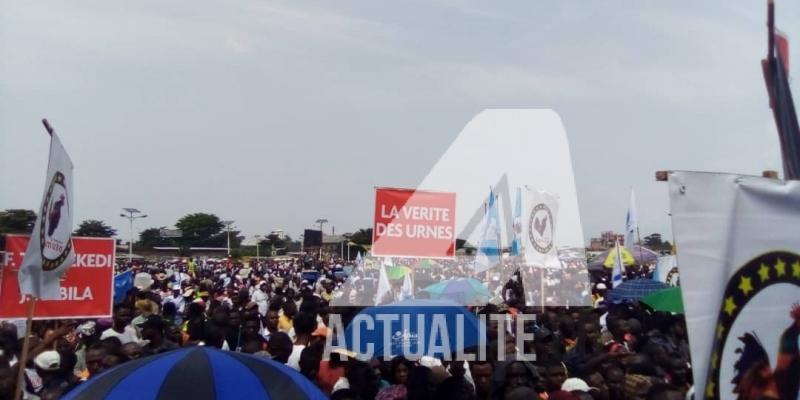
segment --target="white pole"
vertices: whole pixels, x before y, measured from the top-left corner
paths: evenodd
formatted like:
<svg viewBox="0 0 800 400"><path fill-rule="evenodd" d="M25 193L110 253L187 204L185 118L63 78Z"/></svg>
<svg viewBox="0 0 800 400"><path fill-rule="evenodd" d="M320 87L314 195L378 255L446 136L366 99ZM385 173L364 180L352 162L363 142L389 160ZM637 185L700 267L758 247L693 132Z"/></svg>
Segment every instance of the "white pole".
<svg viewBox="0 0 800 400"><path fill-rule="evenodd" d="M133 238L133 216L131 212L130 214L130 220L129 218L130 224L130 232L129 253L129 264L132 264L132 260Z"/></svg>

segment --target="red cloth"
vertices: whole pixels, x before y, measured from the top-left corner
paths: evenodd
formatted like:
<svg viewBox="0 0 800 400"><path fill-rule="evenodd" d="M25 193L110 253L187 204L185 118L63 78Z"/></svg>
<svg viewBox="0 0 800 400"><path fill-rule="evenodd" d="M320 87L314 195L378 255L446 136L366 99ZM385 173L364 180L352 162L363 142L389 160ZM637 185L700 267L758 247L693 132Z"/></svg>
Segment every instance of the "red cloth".
<svg viewBox="0 0 800 400"><path fill-rule="evenodd" d="M343 366L334 368L331 367L329 361L320 361L319 370L317 375L317 379L320 387L326 394L330 395L336 382L345 375L345 370Z"/></svg>

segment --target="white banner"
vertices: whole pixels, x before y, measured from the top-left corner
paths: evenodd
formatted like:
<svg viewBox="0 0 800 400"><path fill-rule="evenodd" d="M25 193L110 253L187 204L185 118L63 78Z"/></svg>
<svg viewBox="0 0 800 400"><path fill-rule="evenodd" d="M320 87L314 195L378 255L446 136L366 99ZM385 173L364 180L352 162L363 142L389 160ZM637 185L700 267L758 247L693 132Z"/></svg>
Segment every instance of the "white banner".
<svg viewBox="0 0 800 400"><path fill-rule="evenodd" d="M558 197L550 193L526 187L526 207L523 216L523 244L526 264L536 266L542 266L550 268L560 268L561 264L558 258L555 240L556 236L556 220L558 213Z"/></svg>
<svg viewBox="0 0 800 400"><path fill-rule="evenodd" d="M45 300L56 300L60 298L60 278L75 261L75 254L71 240L73 221L73 164L56 134L52 133L46 182L44 194L37 218L19 273L19 285L22 294Z"/></svg>
<svg viewBox="0 0 800 400"><path fill-rule="evenodd" d="M787 182L765 178L723 174L676 172L669 177L669 187L673 227L678 247L678 256L697 398L767 398L796 399L800 382L800 355L798 351L798 336L800 329L800 263L800 182Z"/></svg>

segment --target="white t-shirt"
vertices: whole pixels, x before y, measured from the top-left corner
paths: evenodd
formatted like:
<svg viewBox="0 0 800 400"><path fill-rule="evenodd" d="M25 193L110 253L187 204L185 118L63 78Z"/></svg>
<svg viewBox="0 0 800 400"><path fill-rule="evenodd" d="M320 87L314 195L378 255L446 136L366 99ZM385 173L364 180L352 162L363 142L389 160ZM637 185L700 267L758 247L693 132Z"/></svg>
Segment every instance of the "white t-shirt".
<svg viewBox="0 0 800 400"><path fill-rule="evenodd" d="M124 345L132 342L139 343L140 341L137 331L131 326L129 325L124 328L123 333L116 332L113 328L108 328L101 334L100 341L110 337L117 337L121 342Z"/></svg>
<svg viewBox="0 0 800 400"><path fill-rule="evenodd" d="M301 356L302 351L305 349L306 345L298 345L294 344L292 352L289 357L286 365L296 370L296 371L300 371L299 361Z"/></svg>

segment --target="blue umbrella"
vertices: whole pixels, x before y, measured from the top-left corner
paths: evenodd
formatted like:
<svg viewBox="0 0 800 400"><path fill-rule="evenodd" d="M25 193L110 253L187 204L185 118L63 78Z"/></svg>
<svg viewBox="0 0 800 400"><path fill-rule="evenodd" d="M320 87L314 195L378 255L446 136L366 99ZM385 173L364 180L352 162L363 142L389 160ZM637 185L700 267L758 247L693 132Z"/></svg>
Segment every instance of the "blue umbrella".
<svg viewBox="0 0 800 400"><path fill-rule="evenodd" d="M492 296L488 289L479 281L473 278L458 278L439 282L424 288L423 291L429 292L434 299L448 299L464 305L475 303L482 299L482 303L486 303Z"/></svg>
<svg viewBox="0 0 800 400"><path fill-rule="evenodd" d="M652 293L659 291L668 287L665 283L649 279L640 278L636 279L623 281L620 285L612 289L607 296L607 300L613 303L631 302L636 301Z"/></svg>
<svg viewBox="0 0 800 400"><path fill-rule="evenodd" d="M128 400L167 399L218 400L227 399L236 400L245 398L272 399L327 399L318 388L299 373L283 365L265 358L239 353L224 351L208 347L192 347L169 352L128 362L107 371L79 386L64 396L64 400L83 399Z"/></svg>
<svg viewBox="0 0 800 400"><path fill-rule="evenodd" d="M465 308L451 301L433 300L410 300L393 304L366 308L358 314L345 330L345 339L349 349L362 356L367 354L368 346L373 346L372 355L382 356L386 350L390 356L402 355L409 356L425 356L442 357L446 353L451 354L480 343L479 329L480 321ZM384 338L384 320L390 320L389 330Z"/></svg>

